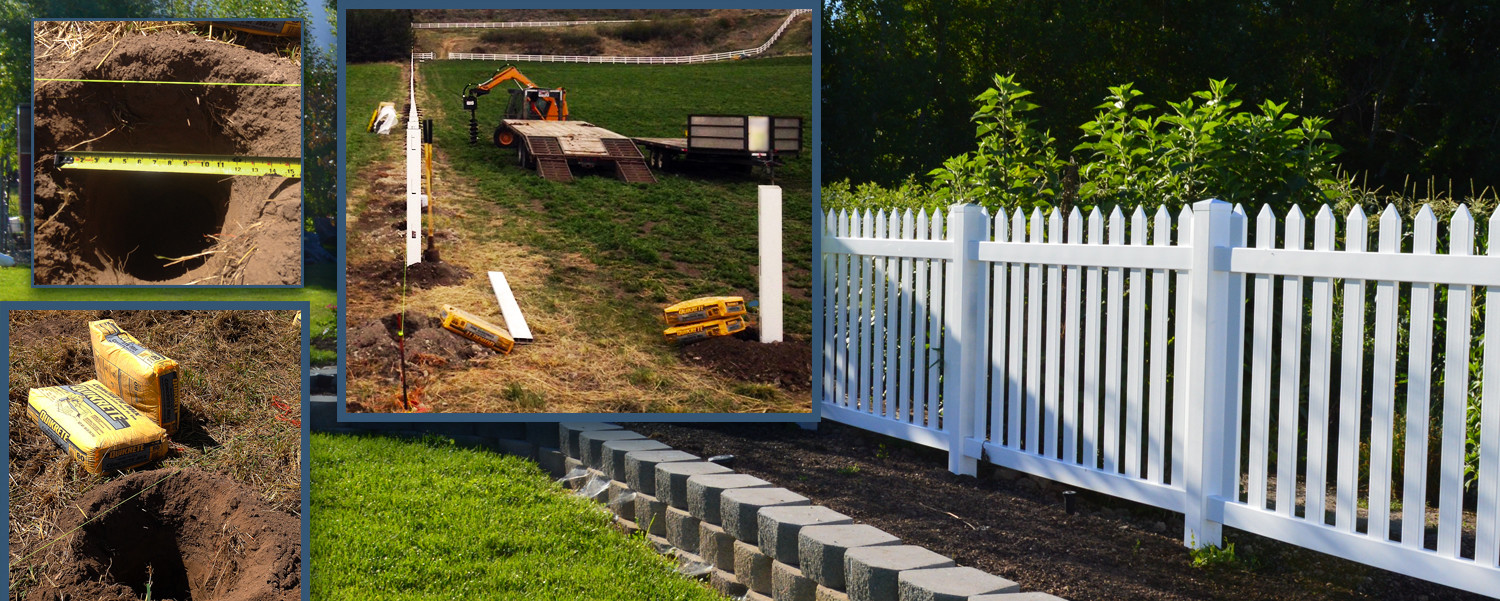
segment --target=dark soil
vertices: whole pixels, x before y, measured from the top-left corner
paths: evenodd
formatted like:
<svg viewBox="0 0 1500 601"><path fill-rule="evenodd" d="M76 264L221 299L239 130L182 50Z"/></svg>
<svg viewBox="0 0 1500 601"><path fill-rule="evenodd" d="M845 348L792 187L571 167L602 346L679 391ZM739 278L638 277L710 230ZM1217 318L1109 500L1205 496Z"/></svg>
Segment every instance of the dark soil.
<svg viewBox="0 0 1500 601"><path fill-rule="evenodd" d="M35 279L38 284L210 284L289 285L301 282L301 209L300 180L271 176L228 178L216 175L164 174L57 169L51 159L61 150L274 156L301 155L300 87L212 86L63 82L38 82L35 99L36 197ZM145 36L131 35L94 47L65 62L38 61L38 78L289 83L300 82L300 68L290 60L171 30ZM174 259L211 252L173 264Z"/></svg>
<svg viewBox="0 0 1500 601"><path fill-rule="evenodd" d="M844 514L970 566L1016 581L1025 590L1044 591L1072 601L1159 600L1377 600L1474 601L1486 598L1226 528L1226 542L1236 543L1235 565L1195 569L1181 540L1182 516L1081 490L1076 515L1064 512L1060 485L991 466L981 467L981 478L948 473L945 453L827 421L812 432L791 424L634 424L629 427L681 450L703 456L734 454L733 468L783 486Z"/></svg>
<svg viewBox="0 0 1500 601"><path fill-rule="evenodd" d="M64 514L64 530L79 529L64 540L70 560L30 591L28 601L49 601L61 598L106 601L134 601L147 598L154 600L237 601L295 601L300 599L300 525L298 519L265 506L256 492L225 477L196 470L164 469L135 473L97 487L77 500Z"/></svg>
<svg viewBox="0 0 1500 601"><path fill-rule="evenodd" d="M426 289L444 286L454 286L462 284L470 275L465 269L449 263L423 261L407 266L403 258L399 258L389 261L374 261L348 265L348 280L351 285L357 285L383 297L393 297L399 293L403 279L413 288Z"/></svg>
<svg viewBox="0 0 1500 601"><path fill-rule="evenodd" d="M806 392L810 390L811 357L809 344L805 341L791 340L773 343L759 343L759 332L752 327L735 335L710 338L685 345L678 352L685 362L704 366L726 376L740 380L777 385L791 392Z"/></svg>
<svg viewBox="0 0 1500 601"><path fill-rule="evenodd" d="M496 353L442 328L438 317L407 311L403 322L399 313L384 316L379 321L351 327L349 331L346 373L360 377L375 377L399 384L400 364L399 332L405 330L406 375L410 384L422 381L441 368L462 367L475 360L493 357ZM370 408L351 402L347 406L349 411L365 410Z"/></svg>

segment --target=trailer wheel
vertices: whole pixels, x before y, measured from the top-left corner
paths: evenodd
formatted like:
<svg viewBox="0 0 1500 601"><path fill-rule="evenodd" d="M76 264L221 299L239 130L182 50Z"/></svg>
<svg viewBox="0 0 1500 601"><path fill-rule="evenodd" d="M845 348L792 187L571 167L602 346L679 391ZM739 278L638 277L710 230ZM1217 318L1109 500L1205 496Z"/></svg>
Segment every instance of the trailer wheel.
<svg viewBox="0 0 1500 601"><path fill-rule="evenodd" d="M493 138L495 145L500 148L510 148L516 145L516 134L511 130L503 125L496 128Z"/></svg>

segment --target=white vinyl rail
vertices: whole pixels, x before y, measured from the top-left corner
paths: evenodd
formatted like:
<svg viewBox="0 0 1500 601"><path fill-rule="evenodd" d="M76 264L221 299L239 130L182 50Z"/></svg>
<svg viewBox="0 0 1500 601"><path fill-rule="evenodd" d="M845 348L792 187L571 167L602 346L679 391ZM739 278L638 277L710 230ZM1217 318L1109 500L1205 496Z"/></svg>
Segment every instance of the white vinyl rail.
<svg viewBox="0 0 1500 601"><path fill-rule="evenodd" d="M419 115L415 97L415 82L416 58L410 60L409 73L409 105L405 149L406 153L407 215L405 236L406 242L405 264L409 266L421 262L421 245L422 177L422 135Z"/></svg>
<svg viewBox="0 0 1500 601"><path fill-rule="evenodd" d="M644 21L639 19L632 20L589 20L567 21L530 21L508 22L452 22L412 23L411 28L416 29L474 28L542 28L606 24L630 23Z"/></svg>
<svg viewBox="0 0 1500 601"><path fill-rule="evenodd" d="M1500 314L1500 240L1479 254L1473 218L1462 208L1450 219L1446 252L1439 253L1437 218L1425 206L1408 233L1394 206L1379 215L1376 249L1366 250L1370 221L1357 209L1341 221L1324 207L1311 222L1294 209L1281 222L1265 208L1252 225L1239 208L1208 200L1179 212L1014 214L993 219L978 205L955 205L949 212L827 214L823 234L823 348L815 368L824 417L948 451L952 472L973 474L980 460L1185 514L1186 545L1220 545L1224 525L1484 595L1500 590L1500 346L1482 342L1500 339ZM1477 481L1466 490L1465 454L1478 453ZM1478 444L1466 440L1466 420L1479 422ZM1335 249L1338 221L1352 234ZM1438 310L1445 311L1445 332L1433 329ZM1500 231L1500 211L1488 229Z"/></svg>
<svg viewBox="0 0 1500 601"><path fill-rule="evenodd" d="M543 55L514 54L448 53L447 58L454 60L480 60L510 62L547 62L625 64L691 64L735 60L755 56L763 53L775 43L793 21L800 15L810 13L811 9L795 9L783 21L780 26L766 42L755 48L701 55L661 57Z"/></svg>

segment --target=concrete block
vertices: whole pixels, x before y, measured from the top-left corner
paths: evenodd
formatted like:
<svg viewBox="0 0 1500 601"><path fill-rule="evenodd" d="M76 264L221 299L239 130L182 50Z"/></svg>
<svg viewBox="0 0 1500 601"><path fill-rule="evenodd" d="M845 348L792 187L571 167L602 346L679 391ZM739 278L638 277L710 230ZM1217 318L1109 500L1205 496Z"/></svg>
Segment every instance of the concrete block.
<svg viewBox="0 0 1500 601"><path fill-rule="evenodd" d="M691 516L687 511L666 505L665 514L665 523L666 537L671 544L679 549L687 550L695 553L699 550L698 525L699 520Z"/></svg>
<svg viewBox="0 0 1500 601"><path fill-rule="evenodd" d="M694 475L733 473L730 469L718 464L701 461L679 462L661 463L656 466L655 483L656 494L670 506L685 510L689 509L687 498L687 481Z"/></svg>
<svg viewBox="0 0 1500 601"><path fill-rule="evenodd" d="M553 448L540 447L537 451L537 461L540 467L554 478L560 478L566 473L564 455L559 449Z"/></svg>
<svg viewBox="0 0 1500 601"><path fill-rule="evenodd" d="M710 587L731 598L739 598L744 596L748 591L748 587L740 583L732 572L715 568L710 574Z"/></svg>
<svg viewBox="0 0 1500 601"><path fill-rule="evenodd" d="M642 440L646 437L636 432L625 430L596 430L578 432L580 459L591 468L603 470L604 457L602 451L602 444L607 441L618 440Z"/></svg>
<svg viewBox="0 0 1500 601"><path fill-rule="evenodd" d="M771 594L771 558L760 551L756 545L737 540L734 544L734 572L739 581L747 586L750 590L764 594Z"/></svg>
<svg viewBox="0 0 1500 601"><path fill-rule="evenodd" d="M777 601L815 601L815 596L817 585L814 581L805 577L797 567L773 560L772 569L772 596Z"/></svg>
<svg viewBox="0 0 1500 601"><path fill-rule="evenodd" d="M665 505L653 496L636 492L635 503L635 520L641 529L660 537L665 537Z"/></svg>
<svg viewBox="0 0 1500 601"><path fill-rule="evenodd" d="M852 518L828 508L821 506L807 505L809 506L782 506L766 507L760 510L757 517L758 543L763 551L777 560L794 566L798 565L799 542L798 534L801 529L808 526L853 524Z"/></svg>
<svg viewBox="0 0 1500 601"><path fill-rule="evenodd" d="M633 536L640 532L640 527L636 522L623 519L617 519L612 522L616 528L628 536Z"/></svg>
<svg viewBox="0 0 1500 601"><path fill-rule="evenodd" d="M731 474L708 474L691 476L687 481L688 510L697 518L713 524L721 524L720 501L722 492L729 489L748 488L768 488L772 486L769 482L749 475L729 473Z"/></svg>
<svg viewBox="0 0 1500 601"><path fill-rule="evenodd" d="M625 461L626 481L632 489L645 494L656 495L655 484L655 467L661 463L692 461L699 461L699 457L685 452L674 450L662 450L658 451L632 451L626 454Z"/></svg>
<svg viewBox="0 0 1500 601"><path fill-rule="evenodd" d="M900 544L900 539L872 526L861 524L815 525L802 528L798 534L798 550L799 566L806 576L826 587L841 590L845 588L844 557L848 550L861 547Z"/></svg>
<svg viewBox="0 0 1500 601"><path fill-rule="evenodd" d="M636 439L634 440L606 441L602 444L603 464L601 470L612 479L623 482L627 482L625 463L625 457L630 451L671 450L670 446L658 441L647 439Z"/></svg>
<svg viewBox="0 0 1500 601"><path fill-rule="evenodd" d="M501 440L509 440L527 442L525 423L485 422L476 422L474 428L475 434Z"/></svg>
<svg viewBox="0 0 1500 601"><path fill-rule="evenodd" d="M735 539L718 526L699 520L698 525L698 537L699 541L698 554L705 562L719 569L732 573L734 568L733 544Z"/></svg>
<svg viewBox="0 0 1500 601"><path fill-rule="evenodd" d="M988 594L973 596L969 597L969 601L1067 601L1063 599L1043 592L1032 591L1032 592L1017 593L1011 594Z"/></svg>
<svg viewBox="0 0 1500 601"><path fill-rule="evenodd" d="M762 508L777 506L799 506L812 504L809 499L784 488L741 488L727 490L722 493L720 507L721 511L722 525L728 533L737 539L752 544L758 542L758 513Z"/></svg>
<svg viewBox="0 0 1500 601"><path fill-rule="evenodd" d="M491 438L487 447L496 452L509 455L531 459L536 459L537 449L533 444L524 441L507 438Z"/></svg>
<svg viewBox="0 0 1500 601"><path fill-rule="evenodd" d="M636 494L623 483L611 480L608 490L608 505L611 511L621 519L635 521L635 514Z"/></svg>
<svg viewBox="0 0 1500 601"><path fill-rule="evenodd" d="M851 601L899 601L899 586L898 577L901 572L909 570L950 567L955 565L953 560L919 546L907 545L861 547L848 550L845 554L844 568L847 592Z"/></svg>
<svg viewBox="0 0 1500 601"><path fill-rule="evenodd" d="M909 570L901 572L898 576L899 600L904 601L966 601L975 595L1019 592L1019 584L971 567L948 567L942 568Z"/></svg>
<svg viewBox="0 0 1500 601"><path fill-rule="evenodd" d="M815 601L850 601L847 593L821 585L817 585L814 597Z"/></svg>
<svg viewBox="0 0 1500 601"><path fill-rule="evenodd" d="M578 434L583 431L606 430L618 430L623 428L614 424L599 422L562 422L557 424L559 431L560 447L567 456L577 459L581 458L578 442Z"/></svg>
<svg viewBox="0 0 1500 601"><path fill-rule="evenodd" d="M525 440L539 447L561 448L560 430L557 423L543 422L527 422L522 424L525 432Z"/></svg>
<svg viewBox="0 0 1500 601"><path fill-rule="evenodd" d="M577 469L586 467L581 461L571 456L564 457L564 473L570 473Z"/></svg>
<svg viewBox="0 0 1500 601"><path fill-rule="evenodd" d="M775 601L769 594L762 594L752 590L747 592L743 598L743 601Z"/></svg>

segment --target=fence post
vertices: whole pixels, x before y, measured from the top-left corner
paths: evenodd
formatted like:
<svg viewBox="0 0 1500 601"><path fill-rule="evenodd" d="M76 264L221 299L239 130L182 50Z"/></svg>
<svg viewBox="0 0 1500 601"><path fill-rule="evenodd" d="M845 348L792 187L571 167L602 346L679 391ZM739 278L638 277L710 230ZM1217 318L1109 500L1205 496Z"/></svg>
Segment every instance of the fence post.
<svg viewBox="0 0 1500 601"><path fill-rule="evenodd" d="M1231 303L1238 301L1230 298L1230 274L1227 270L1228 251L1233 242L1231 231L1231 206L1227 203L1212 199L1194 203L1191 239L1192 261L1189 276L1189 297L1187 337L1188 363L1178 368L1178 376L1187 378L1186 395L1179 410L1186 411L1184 467L1185 507L1185 544L1193 548L1222 545L1221 513L1215 510L1213 497L1226 496L1237 471L1230 448L1239 439L1234 431L1235 416L1229 408L1231 376L1229 351Z"/></svg>
<svg viewBox="0 0 1500 601"><path fill-rule="evenodd" d="M950 471L957 474L976 475L978 453L966 453L966 440L973 434L974 424L985 422L975 414L985 410L984 402L978 398L979 382L984 373L985 345L981 334L988 291L986 271L977 257L978 242L986 239L988 217L984 207L972 204L951 205L948 226L949 239L953 242L954 254L946 267L944 300L943 373L943 403L942 428L947 435Z"/></svg>

